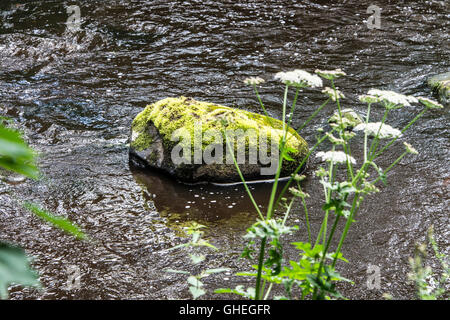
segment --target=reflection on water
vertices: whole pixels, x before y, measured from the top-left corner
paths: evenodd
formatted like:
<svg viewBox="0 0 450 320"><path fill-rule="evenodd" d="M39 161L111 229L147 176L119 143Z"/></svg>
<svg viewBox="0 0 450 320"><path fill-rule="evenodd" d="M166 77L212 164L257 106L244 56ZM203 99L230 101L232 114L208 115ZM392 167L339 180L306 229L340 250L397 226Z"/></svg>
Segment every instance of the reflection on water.
<svg viewBox="0 0 450 320"><path fill-rule="evenodd" d="M137 169L131 165L133 176L138 183L147 190L146 197L153 202L160 215L169 217L173 216L183 220L205 221L212 222L229 218L234 215L247 214L256 215L256 211L243 185L244 184L225 185L203 184L191 185L180 183L163 173L157 171ZM255 201L263 213L272 189L272 183L268 182L266 183L262 182L248 185Z"/></svg>

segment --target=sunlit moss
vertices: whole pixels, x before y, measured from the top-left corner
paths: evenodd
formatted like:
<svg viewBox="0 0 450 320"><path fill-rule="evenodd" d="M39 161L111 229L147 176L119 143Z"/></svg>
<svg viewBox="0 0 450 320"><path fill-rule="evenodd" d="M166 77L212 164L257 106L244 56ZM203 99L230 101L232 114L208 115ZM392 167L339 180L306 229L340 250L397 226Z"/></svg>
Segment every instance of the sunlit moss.
<svg viewBox="0 0 450 320"><path fill-rule="evenodd" d="M132 136L131 147L139 151L148 148L152 142L152 138L148 131L148 123L152 123L157 129L164 142L170 146L171 136L178 128L185 128L191 136L192 142L194 137L194 129L198 123L202 123L202 134L209 130L217 130L221 132L224 130L254 130L259 136L263 134L268 137L269 143L273 140L278 142L282 136L283 132L283 125L281 121L258 114L243 110L235 109L207 102L198 101L190 98L182 97L177 98L167 98L159 101L147 106L141 113L137 115L132 124ZM293 156L305 155L307 151L307 144L297 133L294 129L290 128L287 137L287 145ZM208 141L203 140L203 149L208 145ZM249 142L247 138L246 144L246 148L249 148ZM255 140L259 143L259 139Z"/></svg>

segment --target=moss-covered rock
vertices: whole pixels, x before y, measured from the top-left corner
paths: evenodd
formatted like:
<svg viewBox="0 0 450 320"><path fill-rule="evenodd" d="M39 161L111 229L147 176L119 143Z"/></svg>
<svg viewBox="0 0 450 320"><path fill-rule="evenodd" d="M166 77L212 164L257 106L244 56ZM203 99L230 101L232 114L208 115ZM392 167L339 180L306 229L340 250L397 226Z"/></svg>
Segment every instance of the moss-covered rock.
<svg viewBox="0 0 450 320"><path fill-rule="evenodd" d="M283 123L276 119L247 111L206 102L197 101L191 98L180 97L163 99L148 106L132 121L130 151L134 163L162 170L185 182L235 182L240 181L239 176L228 150L225 137L225 132L230 142L234 142L234 155L245 178L249 180L266 179L273 177L274 170L269 170L268 167L275 168L278 160L278 144L283 134ZM307 143L300 137L294 129L290 128L287 134L287 148L289 161L283 159L282 176L286 176L293 172L308 153ZM183 154L183 161L174 161L174 155ZM239 157L238 145L240 151L245 150L245 157ZM212 155L215 161L207 160L205 154ZM257 159L251 158L250 154L255 155L256 150ZM276 157L270 157L273 152Z"/></svg>
<svg viewBox="0 0 450 320"><path fill-rule="evenodd" d="M446 72L448 73L439 74L429 78L428 80L428 84L439 96L442 103L449 104L450 102L450 72Z"/></svg>

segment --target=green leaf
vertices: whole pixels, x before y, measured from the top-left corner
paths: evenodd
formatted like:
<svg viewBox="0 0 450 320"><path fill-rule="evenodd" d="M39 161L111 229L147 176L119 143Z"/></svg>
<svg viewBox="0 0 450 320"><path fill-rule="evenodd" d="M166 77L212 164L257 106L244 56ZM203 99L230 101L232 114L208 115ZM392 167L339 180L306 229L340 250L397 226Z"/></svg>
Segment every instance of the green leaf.
<svg viewBox="0 0 450 320"><path fill-rule="evenodd" d="M201 288L196 287L194 286L190 286L189 289L194 299L196 299L201 296L207 293L206 292L206 291Z"/></svg>
<svg viewBox="0 0 450 320"><path fill-rule="evenodd" d="M163 271L170 273L186 274L190 274L189 272L180 270L170 269L166 269Z"/></svg>
<svg viewBox="0 0 450 320"><path fill-rule="evenodd" d="M229 268L216 268L212 269L209 269L205 270L205 273L210 274L215 273L219 273L228 271L232 270Z"/></svg>
<svg viewBox="0 0 450 320"><path fill-rule="evenodd" d="M0 166L7 170L21 174L30 178L37 179L38 175L38 170L35 163L35 152L27 145L18 131L4 127L2 123L0 123Z"/></svg>
<svg viewBox="0 0 450 320"><path fill-rule="evenodd" d="M255 289L252 287L251 287L246 290L243 289L245 288L241 285L237 285L235 289L225 288L216 289L214 292L217 293L229 293L234 294L245 297L250 299L254 299L255 295Z"/></svg>
<svg viewBox="0 0 450 320"><path fill-rule="evenodd" d="M11 245L0 241L0 298L5 299L8 297L8 285L14 284L28 286L40 287L37 274L31 269L28 259L23 249Z"/></svg>
<svg viewBox="0 0 450 320"><path fill-rule="evenodd" d="M43 220L48 222L62 230L74 236L79 239L83 240L87 240L88 238L80 229L80 228L71 222L67 219L62 217L56 216L49 212L40 208L36 204L25 202L24 207L32 212Z"/></svg>
<svg viewBox="0 0 450 320"><path fill-rule="evenodd" d="M203 284L198 278L194 276L190 276L189 278L188 276L187 282L193 286L198 287L202 287L203 285Z"/></svg>
<svg viewBox="0 0 450 320"><path fill-rule="evenodd" d="M296 160L290 156L287 152L284 152L283 155L282 154L284 160L291 161L291 162Z"/></svg>
<svg viewBox="0 0 450 320"><path fill-rule="evenodd" d="M205 256L203 255L197 255L191 254L190 257L193 264L197 264L205 260Z"/></svg>

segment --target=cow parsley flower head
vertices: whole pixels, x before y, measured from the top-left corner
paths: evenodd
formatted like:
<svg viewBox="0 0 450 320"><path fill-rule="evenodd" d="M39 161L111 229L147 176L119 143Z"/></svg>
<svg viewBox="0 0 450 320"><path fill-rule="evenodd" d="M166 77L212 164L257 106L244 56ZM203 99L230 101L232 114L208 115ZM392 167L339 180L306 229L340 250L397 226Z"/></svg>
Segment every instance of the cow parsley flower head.
<svg viewBox="0 0 450 320"><path fill-rule="evenodd" d="M413 154L418 154L418 151L410 144L406 142L404 142L404 146L405 146L407 152Z"/></svg>
<svg viewBox="0 0 450 320"><path fill-rule="evenodd" d="M386 108L397 108L403 106L410 106L410 103L416 103L418 102L417 98L397 93L397 92L386 90L372 89L368 91L368 95L378 97L379 101L384 103Z"/></svg>
<svg viewBox="0 0 450 320"><path fill-rule="evenodd" d="M297 69L293 71L283 72L279 72L275 75L275 79L279 80L287 85L291 86L302 87L322 87L323 84L321 79L317 76L309 73L303 70Z"/></svg>
<svg viewBox="0 0 450 320"><path fill-rule="evenodd" d="M327 161L335 163L346 163L348 157L349 162L350 162L355 165L356 161L352 156L348 156L345 152L339 151L329 151L325 152L318 152L315 157L318 157L322 159L322 161Z"/></svg>
<svg viewBox="0 0 450 320"><path fill-rule="evenodd" d="M333 89L329 87L325 87L325 89L321 92L327 95L334 101L336 101L336 96L340 99L345 98L344 94L339 90L336 89L336 95L334 90L335 89Z"/></svg>
<svg viewBox="0 0 450 320"><path fill-rule="evenodd" d="M324 78L330 80L334 80L332 79L338 78L342 76L346 76L346 73L339 68L338 69L332 70L321 70L317 69L316 68L315 73Z"/></svg>
<svg viewBox="0 0 450 320"><path fill-rule="evenodd" d="M443 108L443 105L431 99L423 97L418 97L419 102L426 106L426 107L433 108Z"/></svg>
<svg viewBox="0 0 450 320"><path fill-rule="evenodd" d="M245 79L244 78L244 83L248 85L257 85L261 84L265 82L265 80L259 77L250 77Z"/></svg>
<svg viewBox="0 0 450 320"><path fill-rule="evenodd" d="M368 104L375 103L379 102L381 100L378 97L370 95L361 95L358 97L360 101Z"/></svg>
<svg viewBox="0 0 450 320"><path fill-rule="evenodd" d="M368 135L372 136L376 136L378 132L380 139L398 137L402 136L401 131L386 124L382 124L381 122L376 122L374 123L362 123L356 126L353 130L356 131L362 131L367 132Z"/></svg>

